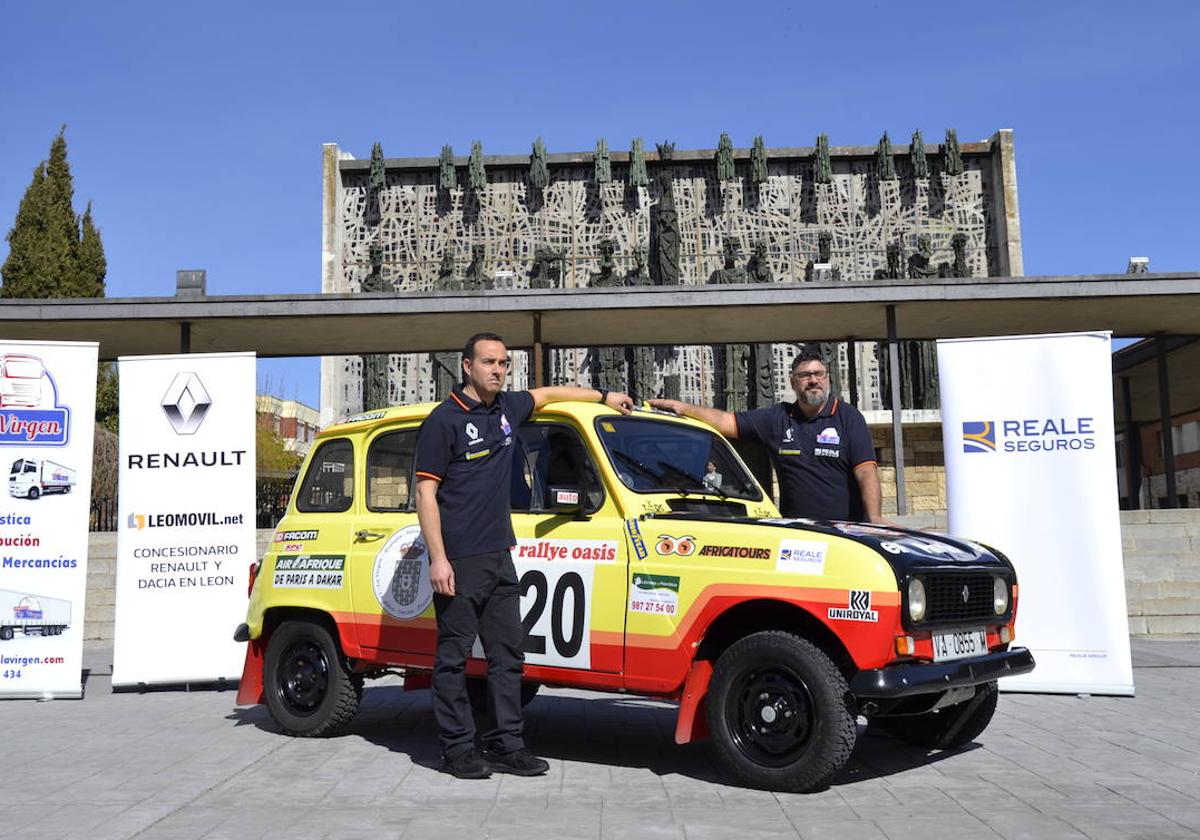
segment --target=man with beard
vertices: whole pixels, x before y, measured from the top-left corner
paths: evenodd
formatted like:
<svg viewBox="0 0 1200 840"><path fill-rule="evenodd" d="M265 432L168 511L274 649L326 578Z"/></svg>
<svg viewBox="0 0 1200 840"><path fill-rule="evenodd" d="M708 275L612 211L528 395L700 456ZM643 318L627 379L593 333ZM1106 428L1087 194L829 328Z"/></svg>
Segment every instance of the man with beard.
<svg viewBox="0 0 1200 840"><path fill-rule="evenodd" d="M757 441L766 447L780 481L780 512L789 517L859 521L887 524L881 514L881 491L872 439L862 414L854 407L829 394L828 368L819 352L805 348L791 364L791 384L797 396L796 402L733 413L710 407L698 406L675 400L650 400L650 406L706 422L727 437Z"/></svg>

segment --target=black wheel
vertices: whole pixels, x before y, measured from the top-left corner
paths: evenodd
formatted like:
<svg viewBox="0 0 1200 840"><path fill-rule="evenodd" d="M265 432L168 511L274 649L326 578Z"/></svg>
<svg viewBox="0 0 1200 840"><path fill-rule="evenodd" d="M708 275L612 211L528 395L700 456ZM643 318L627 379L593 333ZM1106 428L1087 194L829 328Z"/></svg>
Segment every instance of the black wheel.
<svg viewBox="0 0 1200 840"><path fill-rule="evenodd" d="M7 626L0 627L0 640L8 641L12 639L14 635L14 628Z"/></svg>
<svg viewBox="0 0 1200 840"><path fill-rule="evenodd" d="M466 680L468 698L473 712L477 715L486 715L487 709L487 678L468 676ZM521 681L521 706L525 707L535 698L541 685L537 682Z"/></svg>
<svg viewBox="0 0 1200 840"><path fill-rule="evenodd" d="M31 499L36 499L40 496L40 492L39 488L35 487L31 487L27 493L27 498Z"/></svg>
<svg viewBox="0 0 1200 840"><path fill-rule="evenodd" d="M824 787L848 761L856 740L856 721L845 677L825 653L810 642L789 633L774 631L755 633L731 645L718 660L711 679L706 702L707 722L721 761L745 784L774 790L804 792Z"/></svg>
<svg viewBox="0 0 1200 840"><path fill-rule="evenodd" d="M970 700L920 715L901 716L871 720L871 727L881 729L906 742L928 749L956 749L965 746L975 740L990 724L998 704L998 685L993 681L977 686L975 696Z"/></svg>
<svg viewBox="0 0 1200 840"><path fill-rule="evenodd" d="M305 737L323 737L337 734L356 715L362 692L362 678L348 671L338 644L323 626L310 621L286 621L275 630L268 643L263 672L266 703L272 716L287 734Z"/></svg>

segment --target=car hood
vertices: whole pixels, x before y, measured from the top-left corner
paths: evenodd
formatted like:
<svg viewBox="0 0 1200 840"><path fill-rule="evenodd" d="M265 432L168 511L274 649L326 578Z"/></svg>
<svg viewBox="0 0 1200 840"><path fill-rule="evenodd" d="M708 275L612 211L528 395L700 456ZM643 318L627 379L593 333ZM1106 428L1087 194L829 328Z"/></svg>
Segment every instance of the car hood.
<svg viewBox="0 0 1200 840"><path fill-rule="evenodd" d="M722 523L742 527L761 527L787 529L849 540L871 548L888 561L899 579L915 568L1003 568L1012 572L1012 564L1000 552L975 542L949 536L893 526L884 526L861 523L793 518L771 518L765 519L716 517L697 513L655 514L654 520Z"/></svg>

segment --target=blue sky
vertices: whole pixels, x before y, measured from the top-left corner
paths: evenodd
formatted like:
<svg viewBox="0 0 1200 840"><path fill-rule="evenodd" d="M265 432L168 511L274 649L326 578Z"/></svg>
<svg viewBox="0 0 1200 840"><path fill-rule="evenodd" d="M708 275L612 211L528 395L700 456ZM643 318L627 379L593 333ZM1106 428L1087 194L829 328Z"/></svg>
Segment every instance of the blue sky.
<svg viewBox="0 0 1200 840"><path fill-rule="evenodd" d="M1200 5L1194 2L933 4L678 3L602 4L453 4L87 3L71 1L52 4L0 4L0 231L10 229L22 193L60 124L66 123L78 210L91 199L109 257L108 296L173 295L176 268L206 268L210 294L317 292L320 286L320 144L331 141L360 158L379 140L388 156L435 155L445 142L464 155L478 138L488 153L524 153L539 135L551 151L588 150L600 135L621 149L634 137L675 141L679 148L713 147L723 130L741 147L762 133L768 146L809 145L823 131L834 145L873 144L884 130L902 144L917 127L934 143L952 126L963 141L987 139L998 128L1014 128L1026 274L1123 272L1129 255L1149 255L1155 271L1197 271L1200 102ZM279 394L318 404L317 368L313 361L260 362L260 376Z"/></svg>

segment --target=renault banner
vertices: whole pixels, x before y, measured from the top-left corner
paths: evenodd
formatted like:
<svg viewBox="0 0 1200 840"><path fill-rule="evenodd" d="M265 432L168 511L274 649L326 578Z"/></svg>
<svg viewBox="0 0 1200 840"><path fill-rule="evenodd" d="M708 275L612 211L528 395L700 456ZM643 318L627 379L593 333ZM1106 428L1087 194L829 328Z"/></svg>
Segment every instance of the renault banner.
<svg viewBox="0 0 1200 840"><path fill-rule="evenodd" d="M0 341L0 465L7 473L7 492L0 493L0 697L80 697L93 448L97 347L96 343Z"/></svg>
<svg viewBox="0 0 1200 840"><path fill-rule="evenodd" d="M245 617L249 565L255 558L255 356L249 353L234 353L120 358L120 486L113 685L179 684L239 678L245 649L232 639L233 630Z"/></svg>
<svg viewBox="0 0 1200 840"><path fill-rule="evenodd" d="M1031 648L1038 665L1032 673L1000 681L1003 689L1068 693L1133 694L1116 477L1109 332L939 340L938 353L950 531L955 535L983 542L1007 555L1015 565L1019 583L1017 643Z"/></svg>

